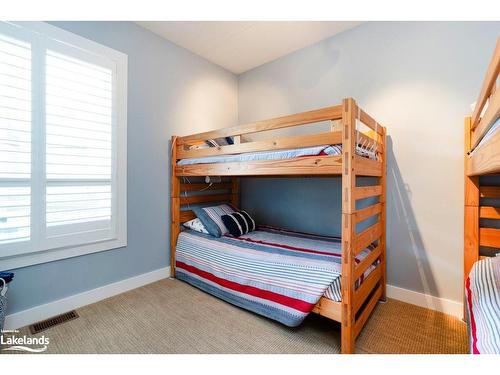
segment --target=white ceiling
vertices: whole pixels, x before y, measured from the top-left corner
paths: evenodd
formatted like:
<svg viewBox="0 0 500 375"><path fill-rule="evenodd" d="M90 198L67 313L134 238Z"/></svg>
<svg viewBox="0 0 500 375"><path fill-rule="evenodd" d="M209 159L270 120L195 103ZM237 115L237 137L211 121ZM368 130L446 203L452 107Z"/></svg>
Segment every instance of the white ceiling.
<svg viewBox="0 0 500 375"><path fill-rule="evenodd" d="M239 74L285 55L289 53L359 25L362 22L344 21L324 21L320 22L308 21L149 21L136 23L177 44L234 73Z"/></svg>

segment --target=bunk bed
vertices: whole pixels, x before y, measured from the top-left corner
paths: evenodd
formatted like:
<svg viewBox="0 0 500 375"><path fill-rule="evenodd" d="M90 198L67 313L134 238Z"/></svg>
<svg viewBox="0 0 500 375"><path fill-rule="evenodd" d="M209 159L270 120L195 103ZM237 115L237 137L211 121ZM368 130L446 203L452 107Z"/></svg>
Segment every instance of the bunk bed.
<svg viewBox="0 0 500 375"><path fill-rule="evenodd" d="M310 311L341 323L341 353L354 353L356 339L379 300L385 300L386 288L385 214L386 190L386 129L360 108L352 98L346 98L338 105L239 126L181 137L172 136L171 175L171 223L170 250L172 275L234 304L269 317L291 326L298 325ZM197 217L191 209L193 205L226 202L234 207L239 207L240 179L246 176L342 176L342 237L320 236L261 226L246 236L244 241L227 236L216 238L206 234L181 229L181 224ZM267 140L243 141L243 136L291 127L328 122L333 124L327 131L306 135L284 137ZM244 279L235 284L217 273L216 267L226 267L227 272L254 274L242 268L246 262L263 274L272 286L269 290L258 290ZM200 143L232 136L232 144L207 148L196 148ZM193 177L220 176L220 181L208 185L200 182L190 183ZM373 185L361 186L356 178L361 176L370 176L376 181ZM189 260L204 262L206 269L192 271ZM273 293L289 287L288 283L293 283L293 293ZM221 262L210 268L208 257L216 258ZM241 299L238 294L240 287L244 288L245 298ZM264 273L272 264L274 275ZM366 143L371 145L372 154L366 153ZM341 124L339 131L334 124Z"/></svg>
<svg viewBox="0 0 500 375"><path fill-rule="evenodd" d="M470 352L475 354L484 353L500 353L500 208L500 186L494 178L482 176L498 175L500 181L500 91L496 87L500 69L500 38L498 38L496 47L472 115L465 120L464 211L464 319L468 320Z"/></svg>

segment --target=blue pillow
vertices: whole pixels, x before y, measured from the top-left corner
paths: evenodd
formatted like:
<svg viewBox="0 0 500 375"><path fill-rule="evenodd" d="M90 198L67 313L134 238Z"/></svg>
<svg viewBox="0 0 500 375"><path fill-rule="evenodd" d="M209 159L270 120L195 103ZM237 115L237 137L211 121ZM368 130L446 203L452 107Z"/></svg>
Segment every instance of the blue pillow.
<svg viewBox="0 0 500 375"><path fill-rule="evenodd" d="M196 207L192 208L193 211L203 224L208 232L215 237L220 237L230 232L224 224L221 218L224 215L230 214L236 211L228 204L222 204L222 205L207 207Z"/></svg>

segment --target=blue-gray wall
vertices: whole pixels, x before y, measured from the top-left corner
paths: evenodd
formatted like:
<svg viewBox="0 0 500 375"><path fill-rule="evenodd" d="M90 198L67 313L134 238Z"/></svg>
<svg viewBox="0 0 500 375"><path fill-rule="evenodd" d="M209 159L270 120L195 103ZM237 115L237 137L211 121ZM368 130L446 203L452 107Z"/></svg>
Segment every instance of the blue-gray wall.
<svg viewBox="0 0 500 375"><path fill-rule="evenodd" d="M500 23L470 23L374 22L362 25L240 75L238 81L239 122L243 123L340 103L343 97L352 97L388 129L388 284L461 302L463 249L463 118L470 110L470 105L476 98L500 30ZM322 233L340 233L340 179L300 179L255 179L243 183L242 205L259 219L277 225Z"/></svg>
<svg viewBox="0 0 500 375"><path fill-rule="evenodd" d="M237 121L237 81L234 75L130 22L55 22L54 25L128 54L128 247L14 270L16 275L9 292L9 304L8 313L12 313L167 266L169 262L168 236L169 188L169 141L172 134L183 135L212 128L233 126Z"/></svg>

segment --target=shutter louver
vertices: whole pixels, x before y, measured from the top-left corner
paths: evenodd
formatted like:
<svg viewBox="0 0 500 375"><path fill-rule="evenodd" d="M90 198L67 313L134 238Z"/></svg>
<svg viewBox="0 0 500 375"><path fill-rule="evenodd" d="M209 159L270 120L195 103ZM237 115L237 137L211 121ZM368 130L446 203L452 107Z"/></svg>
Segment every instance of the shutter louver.
<svg viewBox="0 0 500 375"><path fill-rule="evenodd" d="M109 228L112 214L112 126L113 122L112 113L113 101L112 92L113 72L108 69L47 49L46 58L46 220L48 235L58 235L62 226L66 227L63 231L64 235L91 229Z"/></svg>
<svg viewBox="0 0 500 375"><path fill-rule="evenodd" d="M0 34L0 245L30 240L31 192L31 126L32 119L31 96L31 44Z"/></svg>

